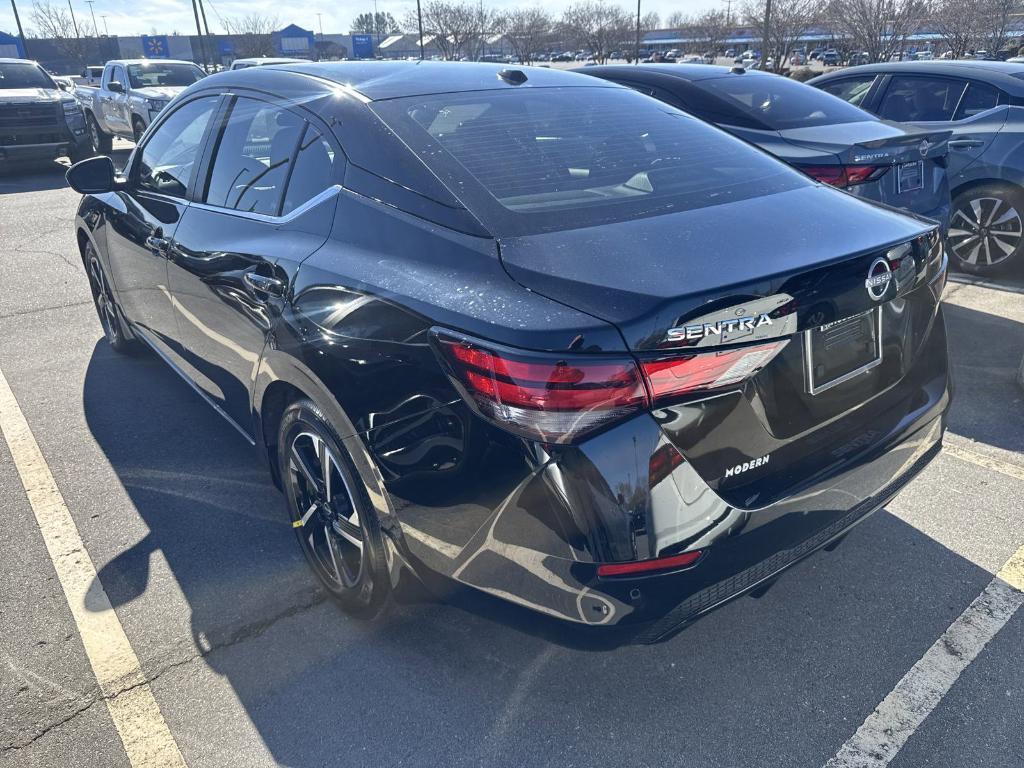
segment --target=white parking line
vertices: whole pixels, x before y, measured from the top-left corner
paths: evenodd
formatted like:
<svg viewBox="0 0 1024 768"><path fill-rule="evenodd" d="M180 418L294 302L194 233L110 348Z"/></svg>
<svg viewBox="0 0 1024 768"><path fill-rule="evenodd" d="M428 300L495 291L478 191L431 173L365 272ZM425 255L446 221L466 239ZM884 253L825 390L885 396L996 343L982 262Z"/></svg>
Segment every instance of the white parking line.
<svg viewBox="0 0 1024 768"><path fill-rule="evenodd" d="M953 686L961 674L1024 603L1024 547L1020 548L1000 570L986 588L950 626L875 709L856 732L826 764L825 768L882 768L888 765L911 736Z"/></svg>
<svg viewBox="0 0 1024 768"><path fill-rule="evenodd" d="M1006 462L971 450L962 446L952 443L947 439L943 446L943 452L959 459L999 473L1015 479L1024 481L1024 467Z"/></svg>
<svg viewBox="0 0 1024 768"><path fill-rule="evenodd" d="M83 643L87 656L132 768L185 768L186 764L165 722L135 653L101 583L72 517L6 378L0 370L0 428L5 438Z"/></svg>

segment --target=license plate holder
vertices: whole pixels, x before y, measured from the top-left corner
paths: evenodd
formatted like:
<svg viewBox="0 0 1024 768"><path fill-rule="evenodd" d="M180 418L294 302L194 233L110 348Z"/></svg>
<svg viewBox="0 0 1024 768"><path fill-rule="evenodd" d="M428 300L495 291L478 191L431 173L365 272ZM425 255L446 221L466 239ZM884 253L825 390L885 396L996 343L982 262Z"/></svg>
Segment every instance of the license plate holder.
<svg viewBox="0 0 1024 768"><path fill-rule="evenodd" d="M878 366L882 361L882 311L879 307L872 310L821 326L804 331L803 346L807 392L816 395L852 379Z"/></svg>
<svg viewBox="0 0 1024 768"><path fill-rule="evenodd" d="M901 193L914 191L922 189L924 181L923 161L920 160L901 164L897 167L897 174L898 192Z"/></svg>

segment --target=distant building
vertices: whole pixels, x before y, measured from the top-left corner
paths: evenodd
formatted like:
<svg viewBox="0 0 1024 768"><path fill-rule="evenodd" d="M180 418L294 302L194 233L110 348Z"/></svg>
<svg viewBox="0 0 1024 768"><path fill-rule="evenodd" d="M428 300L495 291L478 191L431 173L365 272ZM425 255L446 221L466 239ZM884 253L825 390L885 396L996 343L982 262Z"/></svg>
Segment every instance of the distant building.
<svg viewBox="0 0 1024 768"><path fill-rule="evenodd" d="M0 31L0 58L25 58L25 53L20 39L16 36Z"/></svg>

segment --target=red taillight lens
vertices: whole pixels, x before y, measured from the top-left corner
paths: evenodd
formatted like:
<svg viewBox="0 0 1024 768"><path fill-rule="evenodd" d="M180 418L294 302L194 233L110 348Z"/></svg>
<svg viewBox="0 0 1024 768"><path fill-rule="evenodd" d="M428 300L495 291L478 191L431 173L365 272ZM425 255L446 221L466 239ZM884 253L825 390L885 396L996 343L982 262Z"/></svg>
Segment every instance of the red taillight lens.
<svg viewBox="0 0 1024 768"><path fill-rule="evenodd" d="M741 382L764 368L786 345L786 340L753 346L716 352L708 352L684 357L642 362L642 369L655 403L671 398L695 392L727 386Z"/></svg>
<svg viewBox="0 0 1024 768"><path fill-rule="evenodd" d="M647 408L684 395L737 384L761 370L788 342L781 341L717 352L705 352L637 363L632 357L620 357L554 354L511 349L437 332L433 335L447 371L469 403L485 416L509 431L548 443L568 443L585 434Z"/></svg>
<svg viewBox="0 0 1024 768"><path fill-rule="evenodd" d="M454 377L482 413L509 430L545 442L562 443L648 406L647 393L633 359L545 354L484 347L469 340L438 336L437 340Z"/></svg>
<svg viewBox="0 0 1024 768"><path fill-rule="evenodd" d="M620 563L614 563L602 564L598 566L598 576L603 577L636 575L665 570L679 569L694 564L701 556L703 551L697 550L677 555L649 560Z"/></svg>
<svg viewBox="0 0 1024 768"><path fill-rule="evenodd" d="M842 188L876 180L882 176L888 171L890 166L860 165L836 165L832 166L800 166L800 170L818 181Z"/></svg>

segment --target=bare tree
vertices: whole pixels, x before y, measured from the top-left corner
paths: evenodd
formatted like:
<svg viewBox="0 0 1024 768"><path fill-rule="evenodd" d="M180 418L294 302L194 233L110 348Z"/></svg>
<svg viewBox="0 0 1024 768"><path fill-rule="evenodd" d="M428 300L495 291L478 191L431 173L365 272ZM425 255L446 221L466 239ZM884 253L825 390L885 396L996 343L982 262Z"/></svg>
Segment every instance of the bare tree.
<svg viewBox="0 0 1024 768"><path fill-rule="evenodd" d="M652 11L643 15L641 19L641 30L645 32L655 30L661 28L661 23L660 16L656 11Z"/></svg>
<svg viewBox="0 0 1024 768"><path fill-rule="evenodd" d="M980 35L979 1L975 0L938 0L931 9L931 20L946 46L951 50L953 58L962 58L967 52L976 49Z"/></svg>
<svg viewBox="0 0 1024 768"><path fill-rule="evenodd" d="M1019 0L981 0L979 11L980 32L979 41L981 46L990 53L994 54L1006 47L1014 36L1011 32L1011 22L1016 22L1019 16L1024 10L1024 4Z"/></svg>
<svg viewBox="0 0 1024 768"><path fill-rule="evenodd" d="M546 10L538 6L531 8L517 8L502 14L496 19L495 28L504 35L518 61L527 64L531 63L534 55L548 38L552 27L552 18Z"/></svg>
<svg viewBox="0 0 1024 768"><path fill-rule="evenodd" d="M802 35L820 21L820 5L818 0L771 0L771 11L766 23L766 0L748 0L743 10L748 23L767 32L761 46L762 66L766 66L769 56L773 61L771 68L776 72L781 72L785 67L790 53Z"/></svg>
<svg viewBox="0 0 1024 768"><path fill-rule="evenodd" d="M464 2L447 2L447 0L428 0L421 5L424 37L431 36L442 57L447 60L457 59L472 37L479 33L480 9L476 3ZM415 11L410 11L406 24L407 28L417 29L417 20Z"/></svg>
<svg viewBox="0 0 1024 768"><path fill-rule="evenodd" d="M53 40L56 47L64 55L83 66L92 47L89 41L79 36L79 32L69 11L46 0L34 3L30 18L34 28L33 33L35 37Z"/></svg>
<svg viewBox="0 0 1024 768"><path fill-rule="evenodd" d="M631 33L635 33L635 19L618 6L607 3L606 0L580 0L566 9L560 25L565 36L589 51L600 64L606 61L610 52L631 38Z"/></svg>
<svg viewBox="0 0 1024 768"><path fill-rule="evenodd" d="M241 18L229 17L222 19L222 24L226 31L232 38L236 56L241 57L250 57L271 56L275 53L272 37L272 33L280 26L277 17L267 17L255 13Z"/></svg>
<svg viewBox="0 0 1024 768"><path fill-rule="evenodd" d="M871 61L888 60L892 54L903 50L908 36L915 26L928 15L926 0L832 0L828 10L828 15L835 30L841 33L860 52L868 53Z"/></svg>
<svg viewBox="0 0 1024 768"><path fill-rule="evenodd" d="M373 34L380 38L400 33L400 27L392 15L386 12L378 12L376 13L361 13L356 16L349 31L353 33Z"/></svg>
<svg viewBox="0 0 1024 768"><path fill-rule="evenodd" d="M694 23L693 18L689 15L681 11L674 11L665 19L666 28L671 29L678 29L690 26Z"/></svg>
<svg viewBox="0 0 1024 768"><path fill-rule="evenodd" d="M708 51L717 52L720 45L727 36L727 13L723 10L710 10L699 15L690 23L691 37L695 40L694 53L703 53Z"/></svg>

